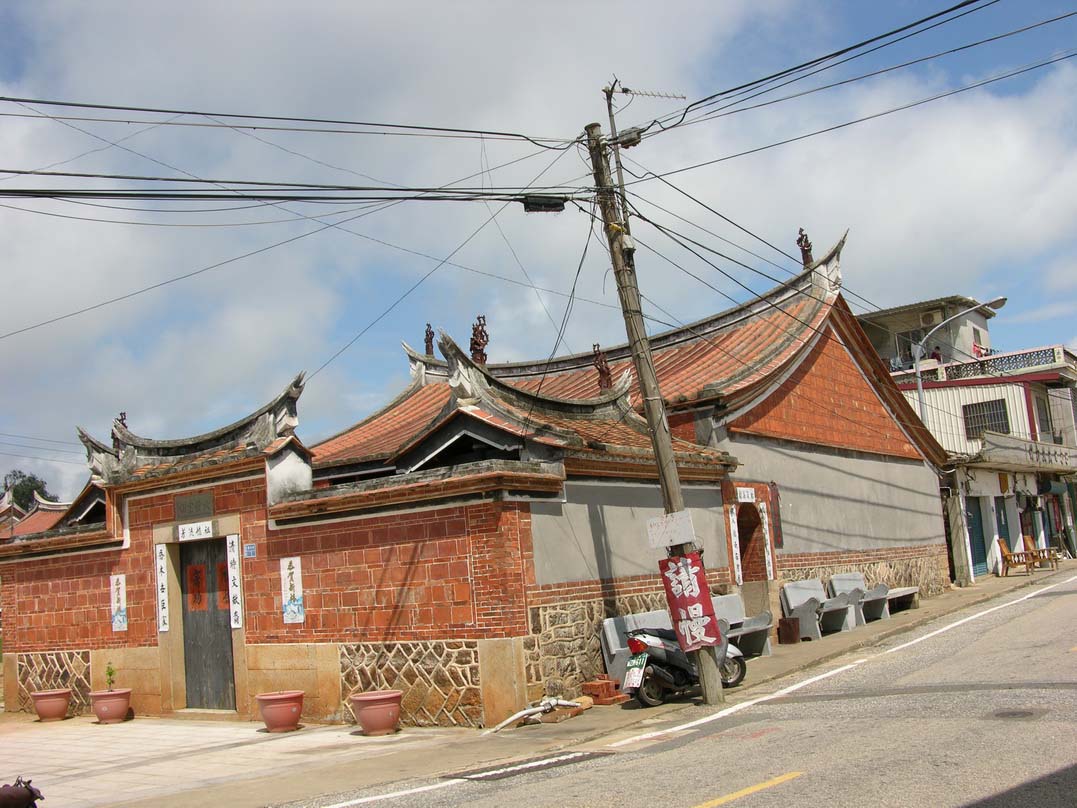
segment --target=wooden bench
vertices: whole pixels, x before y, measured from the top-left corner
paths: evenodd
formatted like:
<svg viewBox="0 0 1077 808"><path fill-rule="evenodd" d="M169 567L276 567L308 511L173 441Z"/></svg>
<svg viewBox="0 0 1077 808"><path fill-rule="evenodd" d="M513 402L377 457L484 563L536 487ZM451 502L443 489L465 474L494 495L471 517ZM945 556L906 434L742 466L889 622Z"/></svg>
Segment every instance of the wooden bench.
<svg viewBox="0 0 1077 808"><path fill-rule="evenodd" d="M850 630L856 626L854 610L849 595L840 595L828 598L820 578L789 582L782 587L780 599L784 615L788 617L797 617L799 621L801 639L821 639L822 634Z"/></svg>
<svg viewBox="0 0 1077 808"><path fill-rule="evenodd" d="M1027 553L1038 561L1051 565L1053 569L1057 569L1060 558L1060 554L1058 550L1054 548L1038 548L1032 536L1027 534L1022 536L1026 554Z"/></svg>
<svg viewBox="0 0 1077 808"><path fill-rule="evenodd" d="M1031 575L1032 571L1038 561L1026 552L1011 552L1005 538L999 536L998 541L1002 566L1003 576L1007 576L1010 569L1016 567L1024 566L1027 574Z"/></svg>

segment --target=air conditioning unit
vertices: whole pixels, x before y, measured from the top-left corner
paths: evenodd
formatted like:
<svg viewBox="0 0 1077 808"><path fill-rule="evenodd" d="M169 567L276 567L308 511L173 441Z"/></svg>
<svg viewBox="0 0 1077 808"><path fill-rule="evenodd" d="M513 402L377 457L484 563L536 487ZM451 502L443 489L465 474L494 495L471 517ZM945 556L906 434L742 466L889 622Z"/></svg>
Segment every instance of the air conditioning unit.
<svg viewBox="0 0 1077 808"><path fill-rule="evenodd" d="M929 327L934 326L942 322L943 318L943 312L940 310L933 310L922 313L920 317L920 323L922 327Z"/></svg>

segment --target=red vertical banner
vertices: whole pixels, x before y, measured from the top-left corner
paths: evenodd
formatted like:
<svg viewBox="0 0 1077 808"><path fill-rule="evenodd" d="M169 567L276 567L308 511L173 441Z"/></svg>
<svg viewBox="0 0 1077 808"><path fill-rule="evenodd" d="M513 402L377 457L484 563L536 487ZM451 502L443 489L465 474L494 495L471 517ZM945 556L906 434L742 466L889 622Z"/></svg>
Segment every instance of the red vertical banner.
<svg viewBox="0 0 1077 808"><path fill-rule="evenodd" d="M690 553L685 555L666 558L659 561L659 567L673 624L681 649L687 652L697 650L704 646L715 646L720 644L721 638L706 580L704 566L698 553Z"/></svg>
<svg viewBox="0 0 1077 808"><path fill-rule="evenodd" d="M190 612L208 610L208 603L206 573L206 566L202 564L191 564L186 570L187 610Z"/></svg>
<svg viewBox="0 0 1077 808"><path fill-rule="evenodd" d="M216 581L217 587L216 591L217 601L216 609L224 611L230 611L229 596L229 576L227 562L223 561L217 563L216 568Z"/></svg>

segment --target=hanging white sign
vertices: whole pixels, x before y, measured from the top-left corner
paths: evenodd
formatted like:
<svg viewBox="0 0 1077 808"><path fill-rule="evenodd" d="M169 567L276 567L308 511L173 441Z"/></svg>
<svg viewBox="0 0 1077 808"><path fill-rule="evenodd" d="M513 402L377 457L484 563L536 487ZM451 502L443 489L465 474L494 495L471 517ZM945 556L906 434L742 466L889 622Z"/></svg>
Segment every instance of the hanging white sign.
<svg viewBox="0 0 1077 808"><path fill-rule="evenodd" d="M155 551L155 599L157 604L158 626L158 632L167 632L169 628L168 581L167 549L164 544L157 544Z"/></svg>
<svg viewBox="0 0 1077 808"><path fill-rule="evenodd" d="M287 624L292 623L303 623L305 618L300 557L289 557L280 559L281 573L283 622Z"/></svg>
<svg viewBox="0 0 1077 808"><path fill-rule="evenodd" d="M758 503L757 507L760 514L762 533L762 538L764 543L766 572L768 580L774 580L774 566L772 554L769 526L768 510L766 503Z"/></svg>
<svg viewBox="0 0 1077 808"><path fill-rule="evenodd" d="M178 537L179 541L197 540L202 539L213 538L214 533L212 520L206 521L183 524L178 526Z"/></svg>
<svg viewBox="0 0 1077 808"><path fill-rule="evenodd" d="M647 525L649 547L660 549L682 544L693 544L695 540L693 522L689 511L686 510L649 519Z"/></svg>
<svg viewBox="0 0 1077 808"><path fill-rule="evenodd" d="M111 627L114 632L127 632L128 626L125 574L119 574L110 576Z"/></svg>
<svg viewBox="0 0 1077 808"><path fill-rule="evenodd" d="M242 572L239 534L234 534L226 537L228 575L228 591L231 628L237 629L242 627Z"/></svg>
<svg viewBox="0 0 1077 808"><path fill-rule="evenodd" d="M732 551L732 558L735 583L740 586L743 582L739 533L737 523L737 506L731 505L729 509L729 523L730 539Z"/></svg>

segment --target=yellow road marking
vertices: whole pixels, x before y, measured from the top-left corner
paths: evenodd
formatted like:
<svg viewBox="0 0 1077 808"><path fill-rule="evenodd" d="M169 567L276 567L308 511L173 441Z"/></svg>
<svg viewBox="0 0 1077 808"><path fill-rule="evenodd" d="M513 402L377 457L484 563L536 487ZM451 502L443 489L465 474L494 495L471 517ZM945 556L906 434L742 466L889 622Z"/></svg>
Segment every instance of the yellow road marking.
<svg viewBox="0 0 1077 808"><path fill-rule="evenodd" d="M788 773L774 778L723 796L711 801L695 806L695 808L712 808L730 803L735 800L784 783L801 776L804 772L797 771Z"/></svg>

